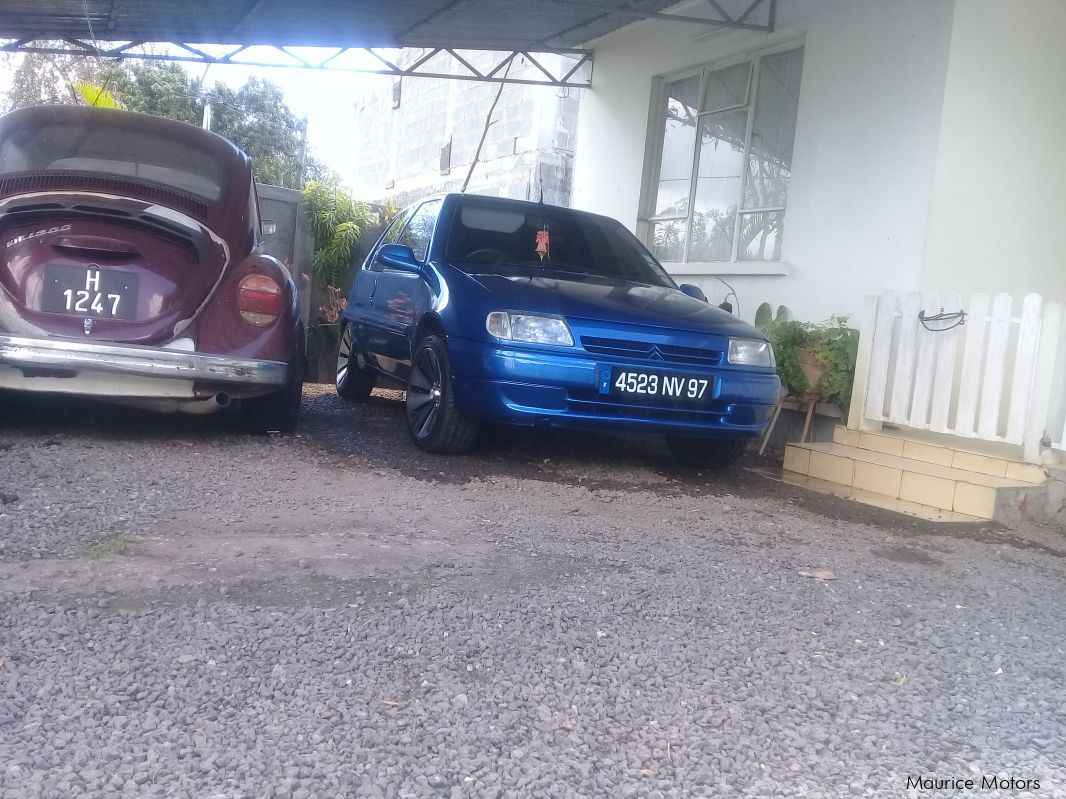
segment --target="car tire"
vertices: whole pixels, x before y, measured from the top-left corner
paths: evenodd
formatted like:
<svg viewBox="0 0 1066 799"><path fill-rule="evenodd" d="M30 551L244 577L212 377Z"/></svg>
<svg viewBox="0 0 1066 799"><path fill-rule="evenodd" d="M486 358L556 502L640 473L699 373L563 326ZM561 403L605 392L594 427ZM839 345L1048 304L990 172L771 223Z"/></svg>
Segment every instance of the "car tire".
<svg viewBox="0 0 1066 799"><path fill-rule="evenodd" d="M428 452L440 454L461 454L469 451L473 446L478 433L478 425L462 416L456 407L447 349L444 339L437 335L428 335L419 342L413 353L411 373L407 389L405 405L408 430L416 446Z"/></svg>
<svg viewBox="0 0 1066 799"><path fill-rule="evenodd" d="M335 385L337 394L344 399L356 401L365 401L369 398L376 383L376 379L373 373L363 369L358 365L358 361L353 344L353 338L350 325L344 324L338 348L337 367Z"/></svg>
<svg viewBox="0 0 1066 799"><path fill-rule="evenodd" d="M297 331L297 345L293 355L291 372L289 380L281 389L263 396L243 399L240 408L242 427L249 433L259 435L275 432L280 433L291 433L295 431L299 418L302 401L302 390L306 369L304 343L304 332L302 324Z"/></svg>
<svg viewBox="0 0 1066 799"><path fill-rule="evenodd" d="M666 436L666 444L676 461L686 466L703 469L717 470L727 468L735 463L744 453L748 444L748 439L729 439L693 438Z"/></svg>

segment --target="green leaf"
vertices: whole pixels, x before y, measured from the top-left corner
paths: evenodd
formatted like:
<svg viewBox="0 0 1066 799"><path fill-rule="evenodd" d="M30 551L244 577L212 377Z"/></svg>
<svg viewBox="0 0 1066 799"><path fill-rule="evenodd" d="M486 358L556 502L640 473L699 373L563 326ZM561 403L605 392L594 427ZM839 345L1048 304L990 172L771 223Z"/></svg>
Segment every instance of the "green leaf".
<svg viewBox="0 0 1066 799"><path fill-rule="evenodd" d="M124 106L113 93L98 85L85 81L75 81L72 85L84 100L86 105L103 108L124 109Z"/></svg>
<svg viewBox="0 0 1066 799"><path fill-rule="evenodd" d="M783 384L793 393L802 394L812 391L801 366L798 350L807 350L825 367L820 386L824 400L838 406L846 414L850 403L859 339L858 331L847 326L848 316L836 315L821 323L790 321L783 317L779 308L779 315L765 331L774 349L778 372Z"/></svg>
<svg viewBox="0 0 1066 799"><path fill-rule="evenodd" d="M304 185L303 196L310 228L315 238L314 271L320 282L328 286L338 286L343 280L360 238L375 222L375 216L367 205L356 201L350 192L333 183L310 181Z"/></svg>

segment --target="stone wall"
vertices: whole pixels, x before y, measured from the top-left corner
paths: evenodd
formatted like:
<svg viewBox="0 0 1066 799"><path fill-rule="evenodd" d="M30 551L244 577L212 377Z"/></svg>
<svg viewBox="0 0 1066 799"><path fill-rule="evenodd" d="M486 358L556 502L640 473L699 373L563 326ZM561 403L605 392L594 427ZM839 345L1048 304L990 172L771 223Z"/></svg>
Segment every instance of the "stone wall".
<svg viewBox="0 0 1066 799"><path fill-rule="evenodd" d="M401 207L425 195L461 189L472 162L499 85L469 81L427 78L399 78L397 87L383 88L358 97L354 103L360 122L354 133L353 148L359 172L355 185L357 196ZM508 83L502 92L468 191L524 199L539 199L542 187L544 202L569 205L578 110L578 90ZM519 59L510 73L511 78L531 77L535 68ZM470 55L479 68L486 68L500 54L485 53ZM450 146L450 158L441 155ZM451 68L442 62L438 69Z"/></svg>

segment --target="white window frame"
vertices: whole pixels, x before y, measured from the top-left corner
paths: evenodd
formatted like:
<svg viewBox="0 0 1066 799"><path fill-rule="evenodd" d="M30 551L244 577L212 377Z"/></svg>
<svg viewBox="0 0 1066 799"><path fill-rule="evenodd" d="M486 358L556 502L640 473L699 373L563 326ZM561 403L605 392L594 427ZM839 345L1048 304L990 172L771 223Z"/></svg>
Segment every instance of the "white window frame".
<svg viewBox="0 0 1066 799"><path fill-rule="evenodd" d="M748 111L746 124L744 153L745 175L741 182L736 213L736 226L741 214L775 211L787 212L787 205L761 208L743 208L743 194L755 115L761 60L766 57L805 47L805 36L781 42L769 47L746 51L673 72L653 77L645 162L639 203L640 207L637 229L638 236L653 253L654 243L651 238L655 222L678 220L690 224L699 163L694 150L690 188L689 212L687 216L655 216L664 140L663 110L666 102L666 85L695 75L700 77L699 97L702 104L708 74L732 66L750 61L751 69L746 102L698 114L698 116L746 107ZM672 261L663 263L670 273L676 275L787 275L790 271L788 264L782 260L764 261L738 260L739 236L734 233L731 260L711 261ZM684 257L687 258L690 238L686 229Z"/></svg>

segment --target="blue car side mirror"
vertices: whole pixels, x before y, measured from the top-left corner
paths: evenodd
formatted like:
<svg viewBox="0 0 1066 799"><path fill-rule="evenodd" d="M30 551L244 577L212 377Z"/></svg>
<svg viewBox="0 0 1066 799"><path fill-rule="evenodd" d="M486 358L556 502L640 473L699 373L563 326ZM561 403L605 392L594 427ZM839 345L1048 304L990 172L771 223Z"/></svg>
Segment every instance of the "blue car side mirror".
<svg viewBox="0 0 1066 799"><path fill-rule="evenodd" d="M707 302L707 298L701 288L692 284L683 283L679 285L679 290L685 294L695 299Z"/></svg>
<svg viewBox="0 0 1066 799"><path fill-rule="evenodd" d="M422 266L416 258L412 250L409 246L398 244L385 244L378 251L376 259L389 269L417 274L421 272Z"/></svg>

